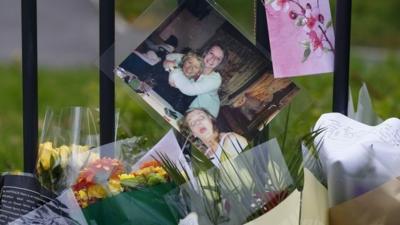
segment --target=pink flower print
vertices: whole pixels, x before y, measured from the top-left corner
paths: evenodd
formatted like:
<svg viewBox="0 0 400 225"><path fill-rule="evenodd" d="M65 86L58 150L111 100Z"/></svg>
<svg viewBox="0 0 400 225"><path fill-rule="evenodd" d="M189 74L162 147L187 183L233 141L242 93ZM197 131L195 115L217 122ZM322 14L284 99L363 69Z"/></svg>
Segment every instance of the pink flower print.
<svg viewBox="0 0 400 225"><path fill-rule="evenodd" d="M274 10L279 11L283 9L284 12L287 12L288 11L290 7L289 0L274 0L271 5L271 6Z"/></svg>
<svg viewBox="0 0 400 225"><path fill-rule="evenodd" d="M311 17L306 18L306 27L310 30L311 30L315 27L317 20L317 18L313 16L309 16Z"/></svg>
<svg viewBox="0 0 400 225"><path fill-rule="evenodd" d="M315 28L317 24L320 20L319 21L320 14L318 13L313 13L312 9L309 7L308 6L305 12L305 24L304 28L306 32L309 32Z"/></svg>
<svg viewBox="0 0 400 225"><path fill-rule="evenodd" d="M307 34L309 37L311 41L312 46L312 50L315 51L319 49L323 50L322 35L320 36L322 37L318 37L318 35L316 31L313 30L307 33Z"/></svg>

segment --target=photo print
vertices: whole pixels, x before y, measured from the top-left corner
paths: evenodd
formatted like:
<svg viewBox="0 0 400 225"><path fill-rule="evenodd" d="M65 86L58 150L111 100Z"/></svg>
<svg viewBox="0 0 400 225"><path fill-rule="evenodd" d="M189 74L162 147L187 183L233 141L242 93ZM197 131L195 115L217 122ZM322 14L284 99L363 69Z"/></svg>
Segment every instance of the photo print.
<svg viewBox="0 0 400 225"><path fill-rule="evenodd" d="M168 122L208 155L220 153L222 148L226 151L237 152L237 149L243 149L252 138L256 132L264 126L285 106L290 102L299 90L296 85L288 79L274 79L272 72L272 63L248 40L214 8L204 1L208 7L194 8L184 2L140 45L116 68L116 74L120 77L156 111Z"/></svg>

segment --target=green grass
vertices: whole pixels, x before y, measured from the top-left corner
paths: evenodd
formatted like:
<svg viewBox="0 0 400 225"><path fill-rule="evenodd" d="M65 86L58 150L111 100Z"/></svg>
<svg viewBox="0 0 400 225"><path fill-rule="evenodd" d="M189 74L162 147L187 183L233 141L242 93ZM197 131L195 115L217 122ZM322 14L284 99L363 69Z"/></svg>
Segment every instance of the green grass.
<svg viewBox="0 0 400 225"><path fill-rule="evenodd" d="M116 9L120 14L124 18L129 21L132 21L136 18L149 6L150 6L153 1L154 0L117 0L115 5Z"/></svg>
<svg viewBox="0 0 400 225"><path fill-rule="evenodd" d="M39 129L42 125L45 112L47 107L56 107L54 108L74 106L98 107L99 101L98 73L96 68L87 68L67 69L57 70L40 68L39 73L38 85L39 91ZM22 164L23 141L22 132L22 77L19 64L13 64L9 65L0 65L0 105L2 109L0 113L0 171L22 170ZM149 139L148 145L154 144L166 131L166 124L162 122L158 117L156 121L149 116L147 112L139 105L140 101L136 100L129 91L125 89L122 83L116 82L116 106L119 110L121 123L118 131L119 137L134 136L144 136Z"/></svg>

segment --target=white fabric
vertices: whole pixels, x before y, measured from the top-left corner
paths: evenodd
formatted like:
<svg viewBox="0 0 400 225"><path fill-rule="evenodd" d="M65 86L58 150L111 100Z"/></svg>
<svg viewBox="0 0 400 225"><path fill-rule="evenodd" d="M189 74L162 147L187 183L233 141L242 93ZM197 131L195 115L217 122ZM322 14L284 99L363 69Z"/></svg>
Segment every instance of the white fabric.
<svg viewBox="0 0 400 225"><path fill-rule="evenodd" d="M314 130L322 128L326 130L314 140L316 145L320 144L319 155L327 180L330 207L360 195L379 186L395 177L400 176L400 120L395 118L389 119L376 126L369 126L358 122L338 113L329 113L321 116L317 122Z"/></svg>

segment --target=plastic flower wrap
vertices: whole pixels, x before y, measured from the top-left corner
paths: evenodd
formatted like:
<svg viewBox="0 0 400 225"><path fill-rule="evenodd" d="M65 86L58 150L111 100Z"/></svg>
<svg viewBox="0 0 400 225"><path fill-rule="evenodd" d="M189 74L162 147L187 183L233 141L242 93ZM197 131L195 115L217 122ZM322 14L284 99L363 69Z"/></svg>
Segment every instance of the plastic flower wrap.
<svg viewBox="0 0 400 225"><path fill-rule="evenodd" d="M69 187L76 178L83 165L85 165L87 160L91 161L99 158L98 155L90 154L91 158L88 157L90 149L99 145L98 134L98 111L92 109L80 107L69 107L71 108L53 109L47 109L43 125L38 152L37 170L37 174L43 186L58 194Z"/></svg>
<svg viewBox="0 0 400 225"><path fill-rule="evenodd" d="M195 224L241 224L259 217L273 208L286 198L289 193L294 190L293 182L280 150L278 143L273 138L273 140L246 151L231 159L221 162L221 165L199 173L193 182L193 180L180 186L181 197L179 202L175 200L175 192L168 202L172 207L180 209L182 214L193 217L193 212L198 220Z"/></svg>
<svg viewBox="0 0 400 225"><path fill-rule="evenodd" d="M163 165L155 160L160 153L167 153L171 156L176 156L176 160L180 160L182 152L172 131L171 131L150 150L143 156L142 151L138 151L142 156L130 166L126 166L126 161L121 160L126 158L121 156L122 147L126 147L125 142L121 141L103 146L97 149L91 150L91 154L96 153L104 157L100 159L88 164L81 172L73 188L75 196L82 210L84 216L87 221L97 222L95 224L131 224L141 220L141 224L176 224L179 217L178 212L168 206L164 197L168 193L176 189L176 185L172 182ZM129 162L137 156L128 157Z"/></svg>
<svg viewBox="0 0 400 225"><path fill-rule="evenodd" d="M85 153L89 150L88 146L70 146L63 145L59 147L55 147L52 142L46 142L40 144L38 154L38 160L36 168L39 179L43 186L54 192L59 192L69 187L70 182L67 176L71 174L70 170L78 165L82 165L83 162L78 163L75 159L75 164L73 159L73 155ZM91 157L95 157L94 155Z"/></svg>

